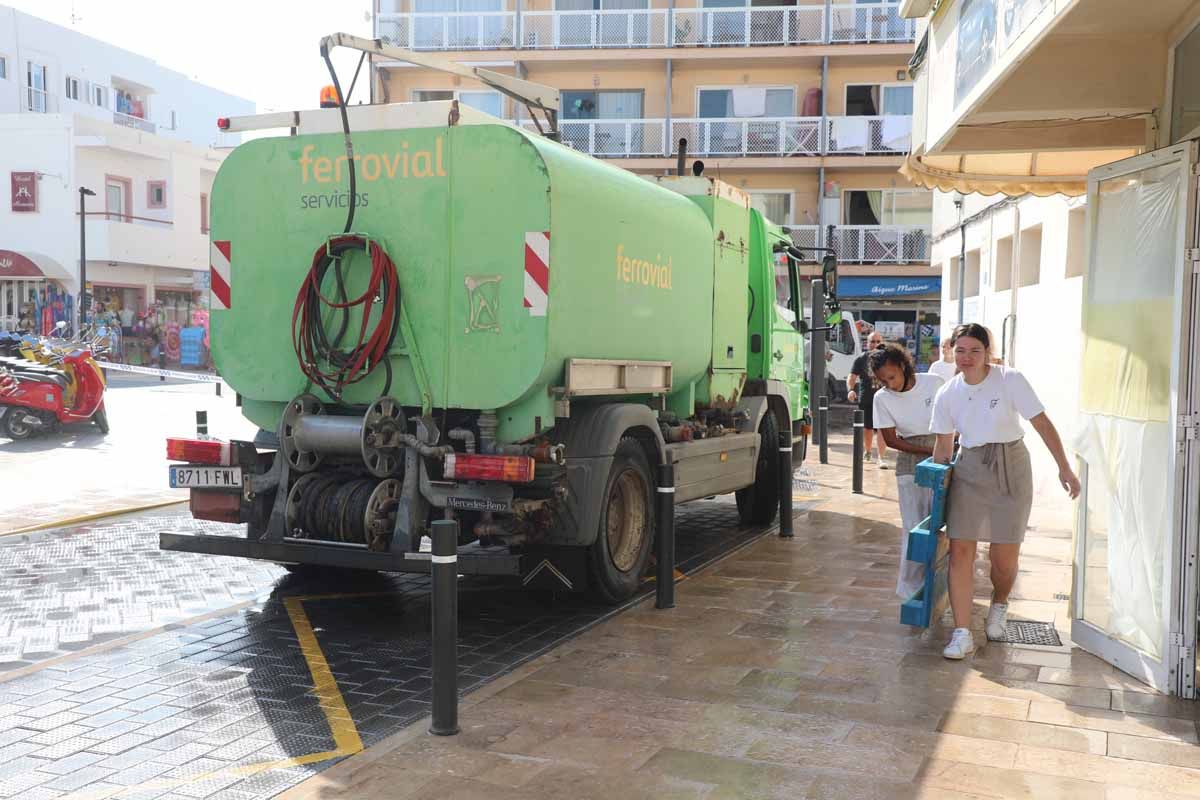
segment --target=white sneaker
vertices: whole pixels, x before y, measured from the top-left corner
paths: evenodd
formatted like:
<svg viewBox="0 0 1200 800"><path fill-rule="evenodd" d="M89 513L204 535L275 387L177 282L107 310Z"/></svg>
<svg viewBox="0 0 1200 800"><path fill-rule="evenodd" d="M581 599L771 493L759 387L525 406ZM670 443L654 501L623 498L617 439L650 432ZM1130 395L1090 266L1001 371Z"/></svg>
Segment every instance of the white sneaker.
<svg viewBox="0 0 1200 800"><path fill-rule="evenodd" d="M986 636L989 641L1006 641L1006 625L1007 603L992 603L989 610L986 623Z"/></svg>
<svg viewBox="0 0 1200 800"><path fill-rule="evenodd" d="M971 631L967 628L955 628L949 642L943 651L943 655L946 659L961 660L974 653L976 649Z"/></svg>
<svg viewBox="0 0 1200 800"><path fill-rule="evenodd" d="M885 458L880 458L878 465L878 469L883 470L890 470L891 466Z"/></svg>

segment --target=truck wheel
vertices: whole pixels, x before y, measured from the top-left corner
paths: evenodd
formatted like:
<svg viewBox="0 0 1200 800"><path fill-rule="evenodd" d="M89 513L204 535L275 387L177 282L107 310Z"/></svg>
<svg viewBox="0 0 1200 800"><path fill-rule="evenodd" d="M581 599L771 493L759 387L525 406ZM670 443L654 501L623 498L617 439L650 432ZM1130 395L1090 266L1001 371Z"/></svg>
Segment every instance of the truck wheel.
<svg viewBox="0 0 1200 800"><path fill-rule="evenodd" d="M91 417L91 421L96 425L101 434L109 434L109 424L107 418L105 406L102 404Z"/></svg>
<svg viewBox="0 0 1200 800"><path fill-rule="evenodd" d="M760 448L756 467L754 484L736 492L736 500L741 520L747 524L767 525L773 522L778 511L779 501L779 427L774 413L768 412L760 424Z"/></svg>
<svg viewBox="0 0 1200 800"><path fill-rule="evenodd" d="M643 450L635 439L623 438L618 445L606 485L598 534L590 549L589 562L593 588L597 596L606 603L617 604L631 597L638 588L650 554L654 531L653 485L648 462Z"/></svg>

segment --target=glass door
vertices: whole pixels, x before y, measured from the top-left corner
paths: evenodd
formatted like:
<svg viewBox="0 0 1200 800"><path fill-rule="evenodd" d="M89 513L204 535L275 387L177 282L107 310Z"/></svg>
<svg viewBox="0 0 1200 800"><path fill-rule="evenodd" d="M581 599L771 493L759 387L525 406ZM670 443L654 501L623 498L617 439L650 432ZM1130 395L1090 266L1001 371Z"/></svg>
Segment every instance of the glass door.
<svg viewBox="0 0 1200 800"><path fill-rule="evenodd" d="M1158 690L1191 698L1195 688L1197 476L1197 377L1196 279L1186 250L1195 246L1195 146L1190 142L1092 170L1088 180L1089 262L1083 297L1083 356L1079 402L1079 432L1074 444L1082 462L1083 494L1076 521L1071 635L1075 643Z"/></svg>

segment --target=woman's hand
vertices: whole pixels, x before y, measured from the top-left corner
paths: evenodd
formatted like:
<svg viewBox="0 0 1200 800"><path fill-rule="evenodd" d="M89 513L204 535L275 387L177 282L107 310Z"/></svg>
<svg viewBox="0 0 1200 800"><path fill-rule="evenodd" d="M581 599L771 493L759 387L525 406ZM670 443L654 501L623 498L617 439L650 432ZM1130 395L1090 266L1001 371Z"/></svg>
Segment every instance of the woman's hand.
<svg viewBox="0 0 1200 800"><path fill-rule="evenodd" d="M853 403L858 403L858 392L852 390L848 392L847 398L848 402Z"/></svg>
<svg viewBox="0 0 1200 800"><path fill-rule="evenodd" d="M1059 478L1060 484L1072 500L1076 499L1079 495L1081 491L1081 486L1078 478L1070 468L1066 468L1059 471Z"/></svg>

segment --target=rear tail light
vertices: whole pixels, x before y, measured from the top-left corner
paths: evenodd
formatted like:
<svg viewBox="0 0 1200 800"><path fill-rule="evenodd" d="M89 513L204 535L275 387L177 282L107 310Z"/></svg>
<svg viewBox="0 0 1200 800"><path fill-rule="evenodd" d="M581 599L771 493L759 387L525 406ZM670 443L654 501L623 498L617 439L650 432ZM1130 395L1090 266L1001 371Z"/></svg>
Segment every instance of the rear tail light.
<svg viewBox="0 0 1200 800"><path fill-rule="evenodd" d="M450 454L445 457L444 472L446 478L453 479L496 481L511 483L527 483L534 479L535 463L533 458L525 456L507 456L464 454Z"/></svg>
<svg viewBox="0 0 1200 800"><path fill-rule="evenodd" d="M229 442L213 439L197 439L167 438L167 459L171 461L213 465L232 465L232 452Z"/></svg>

